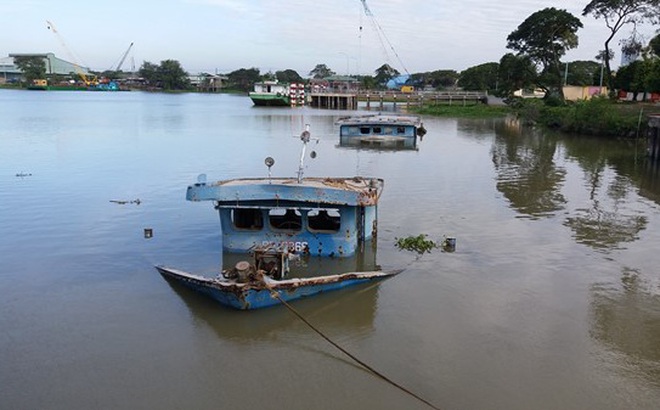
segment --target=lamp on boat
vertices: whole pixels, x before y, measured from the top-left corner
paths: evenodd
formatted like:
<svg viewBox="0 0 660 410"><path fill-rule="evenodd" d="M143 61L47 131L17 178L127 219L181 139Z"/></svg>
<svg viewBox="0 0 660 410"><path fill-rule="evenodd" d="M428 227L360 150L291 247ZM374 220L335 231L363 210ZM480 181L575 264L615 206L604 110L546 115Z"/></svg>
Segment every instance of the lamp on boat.
<svg viewBox="0 0 660 410"><path fill-rule="evenodd" d="M264 161L265 164L268 168L268 173L269 183L271 183L270 178L271 180L271 167L274 165L275 161L272 157L266 157Z"/></svg>

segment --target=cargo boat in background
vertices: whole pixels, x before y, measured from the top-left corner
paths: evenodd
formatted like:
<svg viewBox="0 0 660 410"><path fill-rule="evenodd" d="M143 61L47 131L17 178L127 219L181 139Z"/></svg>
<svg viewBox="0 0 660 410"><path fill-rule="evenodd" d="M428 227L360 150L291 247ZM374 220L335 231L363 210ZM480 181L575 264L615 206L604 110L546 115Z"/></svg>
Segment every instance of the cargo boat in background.
<svg viewBox="0 0 660 410"><path fill-rule="evenodd" d="M254 84L254 90L248 94L255 106L301 106L305 104L305 95L304 84L292 83L293 84L280 83L276 81L265 81Z"/></svg>

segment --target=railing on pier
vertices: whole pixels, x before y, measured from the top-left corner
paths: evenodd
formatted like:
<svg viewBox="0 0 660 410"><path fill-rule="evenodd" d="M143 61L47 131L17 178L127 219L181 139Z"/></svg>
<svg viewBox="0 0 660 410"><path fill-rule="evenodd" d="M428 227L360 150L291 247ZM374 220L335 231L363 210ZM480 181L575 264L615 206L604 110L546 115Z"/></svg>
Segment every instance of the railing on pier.
<svg viewBox="0 0 660 410"><path fill-rule="evenodd" d="M399 103L409 105L438 104L446 104L450 105L459 104L463 105L483 103L487 103L487 93L483 92L467 91L422 91L405 93L397 91L361 91L358 95L358 100L366 102L368 107L372 102L382 106L385 103Z"/></svg>
<svg viewBox="0 0 660 410"><path fill-rule="evenodd" d="M400 104L408 106L417 106L425 104L445 104L452 105L457 104L464 105L486 103L488 96L487 92L464 91L420 91L403 93L399 91L347 90L331 90L327 89L322 91L314 91L310 93L310 106L318 108L341 109L356 109L358 101L367 103L367 109L373 104L382 107L385 103Z"/></svg>

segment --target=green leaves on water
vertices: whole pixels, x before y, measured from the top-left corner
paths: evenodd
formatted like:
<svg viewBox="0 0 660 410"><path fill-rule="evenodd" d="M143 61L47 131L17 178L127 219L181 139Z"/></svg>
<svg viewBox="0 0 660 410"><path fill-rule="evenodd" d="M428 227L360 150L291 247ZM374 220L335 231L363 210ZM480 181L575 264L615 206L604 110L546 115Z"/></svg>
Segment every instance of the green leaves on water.
<svg viewBox="0 0 660 410"><path fill-rule="evenodd" d="M403 238L395 238L396 240L395 246L401 250L405 250L417 252L419 254L430 253L434 249L439 247L439 244L430 239L427 239L427 234L421 234L416 236L410 236Z"/></svg>

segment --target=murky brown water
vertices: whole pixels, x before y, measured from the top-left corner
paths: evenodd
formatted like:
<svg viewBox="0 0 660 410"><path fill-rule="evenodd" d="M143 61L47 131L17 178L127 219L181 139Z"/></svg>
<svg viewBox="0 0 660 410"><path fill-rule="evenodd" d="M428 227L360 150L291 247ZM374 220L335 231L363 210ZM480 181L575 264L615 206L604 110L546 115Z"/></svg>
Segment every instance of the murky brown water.
<svg viewBox="0 0 660 410"><path fill-rule="evenodd" d="M342 291L294 303L294 307L335 341L388 376L443 409L656 409L660 400L660 229L660 175L646 166L642 147L633 143L553 135L501 120L423 119L428 132L416 151L364 151L338 147L338 131L333 121L347 112L306 109L254 109L247 97L216 95L179 95L0 91L0 398L0 409L155 408L422 409L426 406L368 373L330 346L283 307L251 312L233 312L164 280L151 266L162 263L210 275L221 264L219 222L210 204L185 202L185 187L204 171L211 179L267 175L262 159L269 155L276 159L273 175L294 175L299 153L297 136L306 122L319 139L318 158L307 164L307 176L369 174L386 180L379 210L379 235L376 252L365 257L367 264L407 268L403 274L375 286ZM419 257L396 249L394 238L422 233L438 240L445 235L457 236L456 253L436 252ZM143 228L153 228L154 238L144 239ZM109 202L139 199L140 205ZM346 266L356 266L366 261L352 260Z"/></svg>

